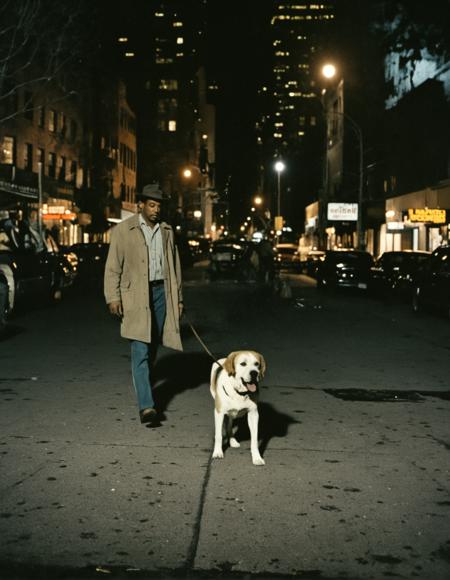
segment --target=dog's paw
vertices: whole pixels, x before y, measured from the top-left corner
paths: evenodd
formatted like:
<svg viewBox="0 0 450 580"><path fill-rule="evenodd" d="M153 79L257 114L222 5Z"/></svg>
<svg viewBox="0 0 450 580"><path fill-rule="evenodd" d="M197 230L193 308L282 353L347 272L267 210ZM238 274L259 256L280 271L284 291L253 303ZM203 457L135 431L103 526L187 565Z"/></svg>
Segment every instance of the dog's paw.
<svg viewBox="0 0 450 580"><path fill-rule="evenodd" d="M257 457L252 457L252 460L253 464L258 466L261 465L265 465L265 462L263 458L259 456Z"/></svg>
<svg viewBox="0 0 450 580"><path fill-rule="evenodd" d="M214 450L212 456L213 459L222 458L224 457L223 450Z"/></svg>
<svg viewBox="0 0 450 580"><path fill-rule="evenodd" d="M233 437L231 437L229 441L229 443L230 447L234 448L238 448L240 447L240 443Z"/></svg>

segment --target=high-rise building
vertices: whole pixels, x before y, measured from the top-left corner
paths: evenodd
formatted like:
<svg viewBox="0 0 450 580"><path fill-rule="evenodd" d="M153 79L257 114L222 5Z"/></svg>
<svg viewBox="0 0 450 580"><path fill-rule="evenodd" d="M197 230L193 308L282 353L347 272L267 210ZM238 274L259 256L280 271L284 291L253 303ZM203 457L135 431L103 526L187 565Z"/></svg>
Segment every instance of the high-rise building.
<svg viewBox="0 0 450 580"><path fill-rule="evenodd" d="M176 212L177 221L185 213L184 217L191 221L193 211L198 216L204 203L202 193L212 186L214 154L214 116L206 100L204 74L198 74L204 63L205 20L207 4L206 0L195 0L188 3L178 0L159 0L148 2L137 2L133 5L135 12L133 18L117 18L114 51L121 64L120 68L129 88L130 102L137 115L138 171L138 190L148 183L157 181L170 197L171 211ZM196 218L198 226L205 225L202 219ZM198 204L194 203L194 198L198 199Z"/></svg>
<svg viewBox="0 0 450 580"><path fill-rule="evenodd" d="M317 70L317 57L321 52L326 40L326 34L334 20L334 7L332 2L317 3L293 1L275 1L271 21L272 65L271 77L259 90L262 106L261 119L258 125L258 142L261 146L262 188L273 197L276 193L273 165L277 157L286 162L286 177L282 179L285 184L282 193L281 214L296 225L303 223L303 213L304 201L313 196L312 183L318 180L320 175L320 162L316 154L312 164L309 157L317 143L318 126L320 122L321 108L316 86Z"/></svg>

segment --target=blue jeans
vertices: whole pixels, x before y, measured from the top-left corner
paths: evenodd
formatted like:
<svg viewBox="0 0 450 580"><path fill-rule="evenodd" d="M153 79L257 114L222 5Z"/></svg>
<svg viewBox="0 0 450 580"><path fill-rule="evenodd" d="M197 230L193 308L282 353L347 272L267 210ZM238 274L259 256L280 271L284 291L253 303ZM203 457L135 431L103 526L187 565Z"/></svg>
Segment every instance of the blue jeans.
<svg viewBox="0 0 450 580"><path fill-rule="evenodd" d="M136 394L139 411L146 408L154 407L154 401L152 391L152 373L153 367L156 357L158 347L161 342L166 312L166 305L164 284L152 287L151 285L149 289L150 295L150 303L152 322L152 334L150 343L143 342L136 340L131 340L131 359L133 383Z"/></svg>

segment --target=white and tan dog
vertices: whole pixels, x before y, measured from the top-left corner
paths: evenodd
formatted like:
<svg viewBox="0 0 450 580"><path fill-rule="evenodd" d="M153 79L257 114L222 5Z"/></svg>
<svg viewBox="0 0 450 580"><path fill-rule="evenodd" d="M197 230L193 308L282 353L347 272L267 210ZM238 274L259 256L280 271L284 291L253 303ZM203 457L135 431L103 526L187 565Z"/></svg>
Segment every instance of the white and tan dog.
<svg viewBox="0 0 450 580"><path fill-rule="evenodd" d="M233 420L238 417L247 414L248 422L251 438L251 457L254 465L264 465L265 461L261 457L258 447L258 425L259 417L257 403L257 394L259 381L263 378L266 366L262 355L253 351L236 351L214 363L211 372L210 390L215 402L215 443L212 458L223 458L223 431L225 415L227 416L225 433L228 438L230 447L236 448L241 446L235 438L233 430Z"/></svg>

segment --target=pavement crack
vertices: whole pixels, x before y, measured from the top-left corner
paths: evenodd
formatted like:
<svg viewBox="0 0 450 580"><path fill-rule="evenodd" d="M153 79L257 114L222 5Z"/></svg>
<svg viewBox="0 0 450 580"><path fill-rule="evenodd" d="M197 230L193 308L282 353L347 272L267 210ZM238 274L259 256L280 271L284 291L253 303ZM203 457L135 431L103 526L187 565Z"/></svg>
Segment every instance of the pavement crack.
<svg viewBox="0 0 450 580"><path fill-rule="evenodd" d="M197 554L204 508L206 495L212 469L212 450L210 450L210 454L206 470L200 495L199 504L193 528L193 536L188 550L185 568L189 571L193 570L194 564Z"/></svg>

